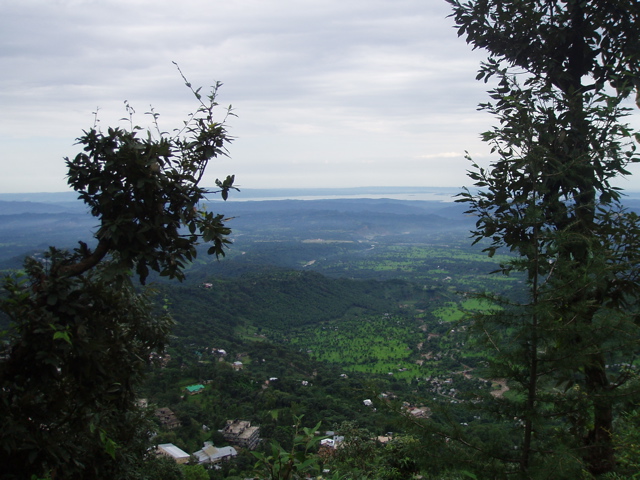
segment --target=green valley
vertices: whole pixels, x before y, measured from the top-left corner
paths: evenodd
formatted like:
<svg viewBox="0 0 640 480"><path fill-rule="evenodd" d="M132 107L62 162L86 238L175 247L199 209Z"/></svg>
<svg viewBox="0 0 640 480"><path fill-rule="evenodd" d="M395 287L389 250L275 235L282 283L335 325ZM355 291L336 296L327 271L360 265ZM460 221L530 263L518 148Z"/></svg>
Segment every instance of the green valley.
<svg viewBox="0 0 640 480"><path fill-rule="evenodd" d="M202 252L186 270L186 280L177 284L153 274L148 278L159 311L169 312L175 321L167 351L156 359L139 393L156 428L155 444L170 443L191 454L203 448L205 441L220 447L232 445L222 432L228 420L239 419L260 427L260 442L256 452L266 452L273 440L286 449L295 448L296 428L320 424L322 429L365 439L366 449L320 462L333 472L354 471L353 458L368 458L371 466L359 466L363 478L400 478L389 474L377 477L375 471L403 471L396 463L399 448L405 448L413 472L429 473L434 478L454 478L464 470L465 444L490 445L490 439L512 434L512 426L502 419L479 414L478 408L486 398L517 395L502 378L487 377L488 350L468 334L472 316L498 307L476 296L487 292L521 297L522 277L491 274L512 257L501 253L489 258L480 245L470 246L467 237L472 224L454 205L437 202L395 201L316 200L311 202L247 202L229 205L237 223L231 248L217 261ZM219 470L207 470L210 479L241 478L253 473L256 460L249 449L238 449L238 455ZM159 408L172 412L171 427L154 414ZM388 445L371 439L387 437L397 439ZM187 394L186 387L203 386L197 394ZM445 438L461 440L442 444ZM439 451L437 458L426 452Z"/></svg>

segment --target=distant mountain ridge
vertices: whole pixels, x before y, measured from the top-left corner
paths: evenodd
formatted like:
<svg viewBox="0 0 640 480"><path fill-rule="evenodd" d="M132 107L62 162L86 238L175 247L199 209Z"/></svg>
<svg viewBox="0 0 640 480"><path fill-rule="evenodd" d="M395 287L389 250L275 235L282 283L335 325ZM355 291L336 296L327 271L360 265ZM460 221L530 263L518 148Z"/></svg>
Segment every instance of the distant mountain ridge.
<svg viewBox="0 0 640 480"><path fill-rule="evenodd" d="M79 201L74 202L69 201L61 202L44 202L22 201L8 201L0 200L0 215L42 214L75 213L86 213L86 207Z"/></svg>
<svg viewBox="0 0 640 480"><path fill-rule="evenodd" d="M228 203L247 201L272 200L312 200L346 198L361 199L375 199L386 198L412 200L452 201L452 197L461 191L461 188L445 187L364 187L342 188L297 188L275 189L246 189L241 187L239 192L231 192ZM21 202L65 204L70 207L73 203L81 203L78 199L78 193L71 191L64 192L12 193L0 193L0 202ZM217 197L213 194L210 201L216 201ZM210 191L216 191L217 187L210 187Z"/></svg>
<svg viewBox="0 0 640 480"><path fill-rule="evenodd" d="M302 242L313 240L365 243L375 240L390 244L396 243L430 241L445 232L455 233L460 238L467 237L475 222L473 217L465 214L468 205L453 202L454 196L461 189L426 187L365 187L349 189L300 189L244 190L232 193L226 203L214 195L205 206L208 210L223 214L229 218L228 226L232 228L233 250L240 250L257 242ZM0 268L17 268L25 255L46 249L49 245L69 249L76 247L79 240L90 243L98 222L88 211L75 192L55 193L0 194ZM630 195L623 200L628 208L640 212L640 195Z"/></svg>

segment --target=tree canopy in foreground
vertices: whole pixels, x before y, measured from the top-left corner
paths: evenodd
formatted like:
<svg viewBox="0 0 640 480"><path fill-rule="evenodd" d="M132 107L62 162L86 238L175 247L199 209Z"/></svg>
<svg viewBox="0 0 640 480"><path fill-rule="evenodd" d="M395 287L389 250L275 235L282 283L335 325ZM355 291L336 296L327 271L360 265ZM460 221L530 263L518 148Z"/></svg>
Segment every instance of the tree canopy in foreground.
<svg viewBox="0 0 640 480"><path fill-rule="evenodd" d="M216 121L218 83L207 97L187 84L200 105L179 130L170 135L158 128L158 113L151 112L154 128L145 130L133 124L133 111L128 104L130 129L110 128L105 132L94 126L77 139L83 150L74 159L67 159L68 182L98 220L94 247L83 243L71 253L53 248L39 258L26 258L24 272L4 278L4 292L0 306L11 322L9 330L3 334L4 345L0 362L0 461L4 478L94 479L99 478L145 478L142 459L147 455L149 425L141 410L135 407L135 391L150 360L150 353L163 350L172 322L164 310L153 306L151 290L135 288L132 278L133 271L143 285L151 270L171 278L182 279L184 265L196 256L196 243L210 243L209 254L223 255L229 231L221 214L200 210L200 202L211 193L220 193L224 200L233 187L233 176L217 182L217 192L211 192L200 185L207 165L213 159L227 154L226 145L231 141L225 122L232 109L228 108L221 121Z"/></svg>
<svg viewBox="0 0 640 480"><path fill-rule="evenodd" d="M614 434L619 407L637 398L637 378L632 369L639 346L640 331L636 303L640 295L638 279L640 232L637 215L624 210L620 203L621 193L612 183L628 173L627 166L639 160L635 145L638 135L623 121L629 110L627 99L640 88L640 4L632 0L598 0L468 1L449 0L459 33L475 48L485 48L490 55L479 71L478 79L497 78L498 84L490 93L491 100L481 107L496 116L499 125L482 135L498 158L486 169L474 164L470 176L478 190L467 190L460 200L470 204L470 212L478 215L475 240L488 239L490 254L503 247L517 254L516 260L502 266L502 272L525 271L530 298L524 305L498 298L504 309L476 320L475 329L493 351L494 374L510 379L518 393L497 408L518 420L513 424L521 439L516 451L502 456L526 478L553 467L559 476L571 478L585 466L593 474L609 473L615 466Z"/></svg>

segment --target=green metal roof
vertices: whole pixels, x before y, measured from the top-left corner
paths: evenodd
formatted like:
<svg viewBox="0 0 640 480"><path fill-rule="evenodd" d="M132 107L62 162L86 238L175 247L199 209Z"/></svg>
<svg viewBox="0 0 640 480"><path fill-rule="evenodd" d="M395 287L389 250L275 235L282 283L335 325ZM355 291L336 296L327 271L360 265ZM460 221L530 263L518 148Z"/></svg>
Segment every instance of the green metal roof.
<svg viewBox="0 0 640 480"><path fill-rule="evenodd" d="M205 388L204 385L200 384L195 385L187 386L186 389L189 393L192 393L197 392Z"/></svg>

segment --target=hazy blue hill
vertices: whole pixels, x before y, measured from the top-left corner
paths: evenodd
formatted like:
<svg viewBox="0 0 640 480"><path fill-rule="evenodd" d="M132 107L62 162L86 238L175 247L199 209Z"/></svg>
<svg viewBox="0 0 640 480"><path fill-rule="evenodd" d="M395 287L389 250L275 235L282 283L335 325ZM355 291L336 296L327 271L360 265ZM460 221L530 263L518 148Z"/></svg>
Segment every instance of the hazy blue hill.
<svg viewBox="0 0 640 480"><path fill-rule="evenodd" d="M207 207L211 210L223 212L233 219L228 223L234 231L234 236L238 241L264 239L287 241L320 238L326 240L359 241L368 241L374 238L401 235L422 235L427 236L437 232L467 230L473 225L473 219L463 213L465 209L464 205L434 201L416 201L381 199L324 199L320 200L273 200L222 203L214 202Z"/></svg>
<svg viewBox="0 0 640 480"><path fill-rule="evenodd" d="M629 209L639 214L640 214L640 198L626 197L623 200L624 205Z"/></svg>
<svg viewBox="0 0 640 480"><path fill-rule="evenodd" d="M452 196L460 193L461 188L449 187L399 187L393 186L381 187L372 187L328 188L297 188L275 189L244 189L239 193L234 193L232 198L241 198L246 200L285 199L344 198L364 198L377 199L381 198L426 199L444 201L450 201Z"/></svg>
<svg viewBox="0 0 640 480"><path fill-rule="evenodd" d="M288 259L279 265L289 268L326 255L335 255L339 247L342 254L367 248L372 241L389 245L401 243L446 243L443 235L466 239L475 222L474 217L463 214L468 206L451 201L460 189L444 188L395 187L377 188L370 187L350 189L301 189L245 190L233 193L229 201L224 202L214 195L205 207L233 218L227 223L233 230L233 244L231 253L250 249L254 254L241 263L243 271L251 265L265 265L275 256ZM74 192L55 193L0 194L0 268L7 268L7 260L11 258L10 265L19 264L18 258L34 251L41 251L52 245L62 248L74 248L79 240L91 243L92 235L97 223ZM624 198L625 204L632 210L640 211L640 196L632 193ZM344 242L340 245L303 244L310 241Z"/></svg>
<svg viewBox="0 0 640 480"><path fill-rule="evenodd" d="M67 192L49 192L27 193L0 193L0 201L15 202L25 202L48 203L76 203L82 206L82 202L78 198L78 194L72 190Z"/></svg>
<svg viewBox="0 0 640 480"><path fill-rule="evenodd" d="M359 199L324 199L302 200L272 200L232 202L225 203L219 202L213 202L207 205L214 210L223 210L227 213L236 215L249 212L255 213L268 212L282 212L291 210L312 212L322 210L345 212L362 212L371 211L402 215L413 214L420 215L429 213L453 218L460 215L467 209L462 205L450 202L413 200L375 199L357 198Z"/></svg>
<svg viewBox="0 0 640 480"><path fill-rule="evenodd" d="M206 208L235 218L227 223L233 230L234 248L243 248L255 242L287 242L321 238L334 241L367 242L373 238L401 234L425 235L430 232L466 228L470 221L462 215L463 208L450 202L412 200L359 198L367 189L325 189L321 191L313 190L289 190L255 191L234 193L230 201L212 200ZM12 259L11 266L16 264L15 258L55 245L60 248L74 248L79 240L90 242L97 223L74 192L63 193L0 194L0 268L7 268L6 259ZM306 199L262 200L238 200L248 198L264 198L267 194L272 198L289 195L296 195ZM264 255L266 261L273 254L271 250ZM332 198L316 198L322 194Z"/></svg>
<svg viewBox="0 0 640 480"><path fill-rule="evenodd" d="M67 212L70 210L63 205L51 203L30 202L20 201L4 201L0 200L0 215L15 215L32 213L33 214L50 213L50 214Z"/></svg>
<svg viewBox="0 0 640 480"><path fill-rule="evenodd" d="M81 215L67 212L60 213L36 213L5 215L0 215L0 235L9 235L15 240L19 239L37 244L48 241L51 235L57 238L65 238L73 235L80 236L72 243L77 243L77 239L83 239L91 234L97 223L95 218L85 214Z"/></svg>
<svg viewBox="0 0 640 480"><path fill-rule="evenodd" d="M22 259L25 255L47 250L49 246L54 246L64 249L71 249L77 247L79 239L91 245L92 241L91 231L95 229L96 222L95 218L82 214L64 212L62 213L28 213L8 215L0 215L0 269L7 268L18 268L22 263Z"/></svg>

